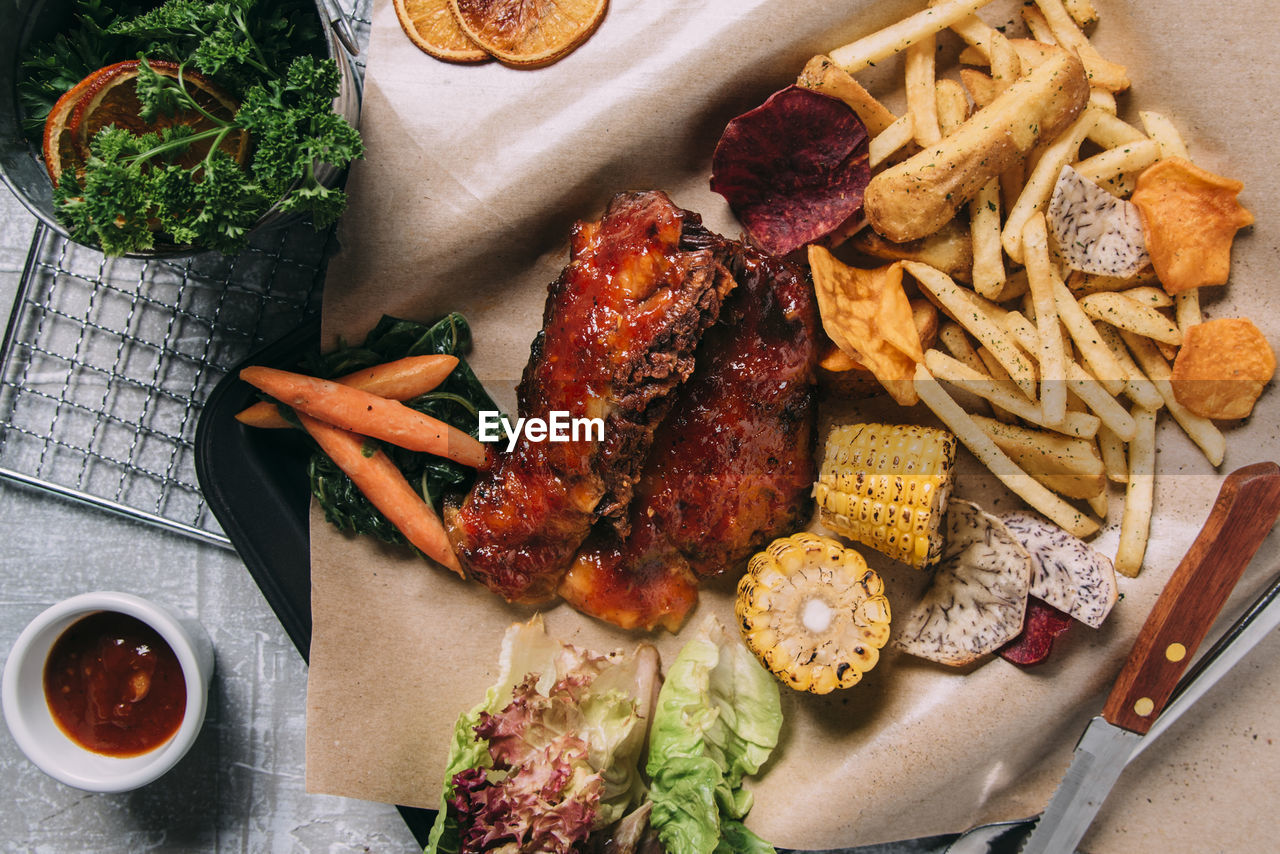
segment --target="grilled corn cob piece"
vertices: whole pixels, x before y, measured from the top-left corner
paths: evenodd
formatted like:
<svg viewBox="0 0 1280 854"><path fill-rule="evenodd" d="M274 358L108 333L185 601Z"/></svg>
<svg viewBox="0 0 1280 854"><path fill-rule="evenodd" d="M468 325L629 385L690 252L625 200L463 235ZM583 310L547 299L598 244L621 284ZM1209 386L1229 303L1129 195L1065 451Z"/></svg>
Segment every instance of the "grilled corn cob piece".
<svg viewBox="0 0 1280 854"><path fill-rule="evenodd" d="M890 609L881 578L869 568L860 554L831 539L804 532L776 540L750 560L747 571L738 584L735 611L746 645L772 673L792 688L818 694L852 686L879 661L879 651L889 638Z"/></svg>
<svg viewBox="0 0 1280 854"><path fill-rule="evenodd" d="M949 431L928 427L878 424L857 424L834 427L827 440L819 477L813 489L821 523L837 533L919 569L937 562L943 545L941 526L951 488L957 440Z"/></svg>

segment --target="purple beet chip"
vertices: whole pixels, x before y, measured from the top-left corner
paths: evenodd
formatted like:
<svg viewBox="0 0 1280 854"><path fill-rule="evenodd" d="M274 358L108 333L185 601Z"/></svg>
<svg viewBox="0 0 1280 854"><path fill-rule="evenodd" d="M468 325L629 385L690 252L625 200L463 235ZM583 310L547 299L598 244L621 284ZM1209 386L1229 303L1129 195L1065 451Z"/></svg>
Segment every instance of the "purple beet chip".
<svg viewBox="0 0 1280 854"><path fill-rule="evenodd" d="M1070 616L1035 597L1028 597L1024 626L1022 632L1007 644L998 650L997 654L1014 664L1028 666L1042 663L1051 652L1055 639L1067 631L1073 621Z"/></svg>
<svg viewBox="0 0 1280 854"><path fill-rule="evenodd" d="M864 192L871 176L868 164L868 136L865 126L849 106L834 98L794 85L773 94L764 104L729 121L713 155L711 189L724 197L754 243L770 254L782 255L828 236L861 212Z"/></svg>

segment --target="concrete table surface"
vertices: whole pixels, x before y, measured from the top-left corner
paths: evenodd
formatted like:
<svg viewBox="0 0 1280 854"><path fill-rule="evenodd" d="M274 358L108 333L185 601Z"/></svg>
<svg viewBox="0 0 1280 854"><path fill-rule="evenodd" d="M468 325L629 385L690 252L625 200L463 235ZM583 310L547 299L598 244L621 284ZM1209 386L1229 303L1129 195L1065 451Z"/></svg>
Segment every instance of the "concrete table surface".
<svg viewBox="0 0 1280 854"><path fill-rule="evenodd" d="M196 745L175 769L156 782L131 793L110 795L81 792L48 778L22 755L5 726L0 734L0 849L48 852L237 851L413 851L418 846L392 806L305 793L303 776L306 667L236 553L0 480L0 653L6 658L18 634L41 610L69 596L92 590L121 590L164 602L197 617L209 631L217 653L207 721ZM7 320L34 226L34 218L0 185L0 311Z"/></svg>

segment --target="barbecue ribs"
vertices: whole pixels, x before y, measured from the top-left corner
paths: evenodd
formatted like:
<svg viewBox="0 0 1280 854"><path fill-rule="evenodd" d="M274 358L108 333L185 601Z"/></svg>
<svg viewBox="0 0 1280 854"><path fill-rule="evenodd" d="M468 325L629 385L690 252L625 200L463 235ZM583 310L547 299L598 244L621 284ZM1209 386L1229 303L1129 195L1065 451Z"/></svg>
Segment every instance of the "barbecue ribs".
<svg viewBox="0 0 1280 854"><path fill-rule="evenodd" d="M711 245L715 242L695 214L677 208L663 192L616 195L598 223L578 223L573 231L570 262L549 290L542 325L518 389L519 415L547 418L552 411L567 411L571 417L604 418L604 441L522 442L481 475L462 504L446 507L445 521L452 545L468 574L510 601L536 603L552 596L575 553L596 521L603 518L625 537L633 488L652 444L654 432L669 410L676 389L693 371L695 346L719 314L723 296L736 284Z"/></svg>
<svg viewBox="0 0 1280 854"><path fill-rule="evenodd" d="M796 530L807 517L809 492L815 477L813 457L816 425L816 308L811 285L792 265L716 237L710 243L725 258L739 284L726 300L718 323L705 336L696 354L696 367L659 431L630 509L630 536L622 539L612 527L597 525L560 585L560 594L577 609L625 628L664 626L674 632L697 599L697 578L724 573L774 537Z"/></svg>

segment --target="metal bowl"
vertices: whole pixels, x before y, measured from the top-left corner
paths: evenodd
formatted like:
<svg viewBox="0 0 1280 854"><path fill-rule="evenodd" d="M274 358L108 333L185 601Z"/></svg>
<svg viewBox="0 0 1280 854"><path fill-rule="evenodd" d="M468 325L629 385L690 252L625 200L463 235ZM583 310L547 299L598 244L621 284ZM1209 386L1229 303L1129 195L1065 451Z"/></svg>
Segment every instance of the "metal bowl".
<svg viewBox="0 0 1280 854"><path fill-rule="evenodd" d="M0 177L24 206L50 229L68 239L70 235L57 218L53 198L53 187L37 146L32 144L22 130L22 116L16 88L22 74L21 59L27 45L53 36L72 18L73 0L17 0L10 25L0 28ZM329 56L337 63L341 76L339 93L333 108L354 126L358 126L361 99L360 80L354 69L351 56L358 49L342 14L328 0L314 0L320 25L326 36ZM302 215L273 209L267 211L254 227L254 231L277 228L295 221ZM130 257L179 257L197 254L206 250L190 246L165 246ZM316 170L317 178L327 186L332 186L341 178L342 170L321 163Z"/></svg>

